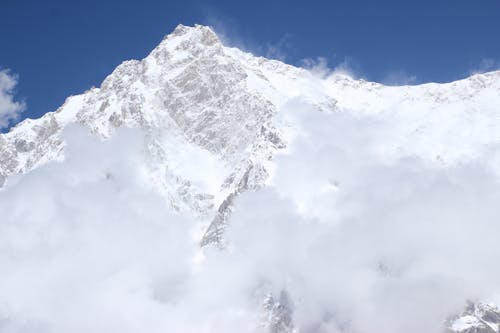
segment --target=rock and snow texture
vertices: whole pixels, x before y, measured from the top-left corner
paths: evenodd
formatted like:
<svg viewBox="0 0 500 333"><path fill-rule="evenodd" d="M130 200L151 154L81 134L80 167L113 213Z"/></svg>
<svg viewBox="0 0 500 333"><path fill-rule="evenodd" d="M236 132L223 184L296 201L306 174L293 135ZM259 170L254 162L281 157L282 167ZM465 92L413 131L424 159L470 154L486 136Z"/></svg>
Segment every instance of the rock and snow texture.
<svg viewBox="0 0 500 333"><path fill-rule="evenodd" d="M465 310L459 315L450 319L448 327L451 331L463 333L495 333L499 331L500 326L500 310L493 304L489 304L481 302L474 303L470 301L467 305Z"/></svg>
<svg viewBox="0 0 500 333"><path fill-rule="evenodd" d="M83 248L74 248L57 237L67 231L81 245L90 240L77 229L59 231L57 221L67 219L78 225L71 214L80 202L90 210L93 203L78 195L71 204L54 191L43 201L44 191L26 194L26 199L42 201L27 214L20 190L29 191L28 184L59 187L64 194L84 185L87 196L97 195L98 182L103 182L102 201L109 200L111 209L120 210L130 199L136 202L115 215L97 215L127 221L124 227L130 234L143 209L153 210L139 230L138 240L153 239L145 251L135 242L132 262L143 269L141 255L151 259L153 250L165 251L157 260L172 261L176 251L153 236L155 228L165 237L182 229L177 224L164 230L151 221L162 216L170 221L179 217L189 226L178 238L193 242L196 250L186 249L183 259L193 257L191 268L175 267L175 275L162 271L157 261L142 272L131 270L119 254L106 256L99 263L104 266L118 261L116 270L99 269L109 283L110 276L119 280L115 296L127 298L129 288L143 292L136 284L152 275L151 304L141 298L126 305L151 307L150 318L144 311L128 330L133 333L147 318L157 320L157 329L177 327L179 332L245 331L294 332L431 332L443 329L445 317L459 312L466 300L496 295L500 270L488 266L497 260L496 245L500 167L500 73L492 72L445 84L389 87L333 73L318 73L259 57L223 45L211 28L179 26L143 60L124 62L96 88L68 98L63 106L39 119L23 121L0 138L0 208L13 207L0 224L1 241L0 264L11 268L0 284L13 287L17 277L34 271L29 253L37 249L46 254L47 263L68 265L68 259L50 251L71 249L85 262L92 262ZM51 316L61 309L53 302L47 311L28 306L28 299L2 296L0 287L0 331L19 332L43 326L48 331L78 331L76 315L91 299L75 294L76 304L60 322ZM478 314L480 303L447 326L459 332L498 332L498 316ZM52 282L78 278L56 274L68 266L61 266L37 284L27 279L28 290L47 287L50 292L61 292ZM107 252L114 239L109 232L122 230L117 224L107 228L91 220L103 242L96 247ZM121 328L117 313L97 307L109 315L109 323L87 328L95 332ZM201 315L188 325L184 310L204 311L203 306L213 307L213 315ZM83 136L72 124L80 124L93 134L92 144L77 143ZM226 305L214 306L212 294L223 295L225 284L235 297L219 296ZM89 150L93 146L105 145L98 153L79 156L78 149ZM125 188L129 186L151 200L151 207ZM216 273L224 270L240 278L240 285ZM112 302L114 293L104 294L101 302ZM124 247L130 239L122 234L118 239ZM14 239L25 231L29 235L20 242ZM160 321L162 310L173 313ZM155 195L167 204L164 212ZM432 307L433 297L445 300ZM128 161L122 171L118 158ZM18 231L14 221L25 220ZM408 298L399 306L403 294Z"/></svg>
<svg viewBox="0 0 500 333"><path fill-rule="evenodd" d="M123 62L103 83L100 88L94 88L82 95L70 97L61 108L36 120L27 120L17 126L9 133L0 137L0 185L9 174L24 173L53 159L62 158L64 144L61 139L61 132L68 124L75 123L85 124L96 135L108 137L119 127L140 127L148 133L147 149L151 176L171 207L203 216L214 216L214 212L222 211L234 194L247 188L255 188L262 185L267 177L265 165L276 150L285 146L272 121L277 108L267 96L252 86L258 79L266 84L267 80L259 70L259 63L243 64L240 58L248 56L224 47L211 29L199 26L194 28L180 26L143 60ZM281 69L282 73L276 75L284 76L289 66L268 60L268 67Z"/></svg>

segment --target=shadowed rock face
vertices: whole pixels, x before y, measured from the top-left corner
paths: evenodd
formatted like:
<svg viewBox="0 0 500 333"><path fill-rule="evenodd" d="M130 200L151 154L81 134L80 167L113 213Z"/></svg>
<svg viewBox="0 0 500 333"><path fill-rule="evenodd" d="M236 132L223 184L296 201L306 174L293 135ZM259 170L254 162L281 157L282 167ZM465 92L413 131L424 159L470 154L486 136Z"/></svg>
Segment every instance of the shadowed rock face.
<svg viewBox="0 0 500 333"><path fill-rule="evenodd" d="M248 190L258 190L264 183L268 176L266 169L261 165L255 165L250 162L247 167L242 176L237 176L233 178L240 179L234 191L229 194L219 207L215 216L208 227L200 243L203 246L214 244L220 247L224 247L224 231L231 214L234 201L238 195ZM234 182L234 180L230 180L229 183Z"/></svg>
<svg viewBox="0 0 500 333"><path fill-rule="evenodd" d="M35 143L33 142L28 142L25 140L21 139L17 139L14 143L15 148L18 152L25 153L30 151L34 149L35 145Z"/></svg>

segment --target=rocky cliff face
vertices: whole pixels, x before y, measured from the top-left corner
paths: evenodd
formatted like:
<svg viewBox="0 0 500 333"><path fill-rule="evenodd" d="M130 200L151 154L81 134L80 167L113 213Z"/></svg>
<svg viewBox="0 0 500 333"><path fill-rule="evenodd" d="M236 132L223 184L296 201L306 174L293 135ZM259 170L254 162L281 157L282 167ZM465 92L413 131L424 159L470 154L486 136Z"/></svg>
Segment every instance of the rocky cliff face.
<svg viewBox="0 0 500 333"><path fill-rule="evenodd" d="M203 246L213 244L224 247L224 229L230 218L233 200L242 192L259 190L272 180L274 155L288 152L289 144L301 130L301 123L294 118L290 110L304 104L312 112L332 113L343 112L359 117L375 117L392 120L391 144L380 147L379 153L389 161L407 156L417 156L433 164L445 167L473 158L477 147L500 142L500 131L497 110L500 99L500 73L490 73L447 84L428 84L417 86L389 87L332 73L315 73L276 61L258 57L224 45L210 28L202 26L188 27L180 25L169 35L143 60L126 61L104 80L99 88L93 88L81 95L69 97L59 109L38 119L23 121L6 134L0 134L0 188L12 175L26 173L49 161L63 159L65 146L62 134L67 126L74 123L81 124L104 140L121 127L141 128L145 134L145 150L150 180L172 209L187 213L205 222L206 229L200 241ZM498 332L499 316L497 310L478 303L468 306L465 312L450 324L450 329L459 332ZM270 332L291 332L293 328L287 293L283 292L278 300L270 297L263 306L269 318ZM196 155L202 162L196 172L187 173L178 165L186 153Z"/></svg>

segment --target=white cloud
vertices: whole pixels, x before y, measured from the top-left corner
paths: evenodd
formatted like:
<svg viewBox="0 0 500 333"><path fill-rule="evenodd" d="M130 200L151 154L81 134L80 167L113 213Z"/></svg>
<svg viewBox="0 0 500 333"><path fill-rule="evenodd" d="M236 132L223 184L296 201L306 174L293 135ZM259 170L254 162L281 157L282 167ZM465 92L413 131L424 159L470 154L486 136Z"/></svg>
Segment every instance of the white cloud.
<svg viewBox="0 0 500 333"><path fill-rule="evenodd" d="M275 59L284 62L288 59L288 50L292 47L291 38L291 34L286 34L275 43L268 43L265 49L264 56L269 59Z"/></svg>
<svg viewBox="0 0 500 333"><path fill-rule="evenodd" d="M209 26L216 33L218 37L225 46L234 47L238 48L243 51L250 52L256 55L261 55L265 50L259 45L253 42L249 36L244 36L235 20L229 18L211 9L205 8L205 24Z"/></svg>
<svg viewBox="0 0 500 333"><path fill-rule="evenodd" d="M326 57L318 57L314 59L312 58L305 58L300 61L301 66L310 70L314 74L318 76L323 78L327 76L333 75L333 76L337 75L346 76L350 77L354 79L358 79L362 77L362 73L360 67L353 59L349 57L345 57L342 61L335 66L333 68L329 67L328 61Z"/></svg>
<svg viewBox="0 0 500 333"><path fill-rule="evenodd" d="M414 75L410 74L403 70L393 70L395 71L391 71L386 75L382 81L383 84L388 85L395 86L408 85L412 85L417 83L417 77Z"/></svg>
<svg viewBox="0 0 500 333"><path fill-rule="evenodd" d="M490 58L485 58L481 60L481 61L477 66L469 71L469 75L471 75L483 73L491 71L500 70L500 61Z"/></svg>
<svg viewBox="0 0 500 333"><path fill-rule="evenodd" d="M333 73L336 74L346 75L351 77L354 78L360 78L363 76L362 73L361 68L358 63L354 61L355 60L350 57L345 57L344 60L337 64L333 69Z"/></svg>
<svg viewBox="0 0 500 333"><path fill-rule="evenodd" d="M50 163L23 176L11 177L0 193L0 332L197 332L267 332L260 328L263 299L269 294L279 295L284 289L289 294L292 323L302 332L438 333L447 316L461 310L466 300L490 296L498 291L500 253L496 250L500 228L498 222L500 194L498 176L494 173L499 147L494 145L475 152L475 160L448 167L412 156L386 153L390 145L416 143L396 135L400 126L392 116L376 118L347 112L319 112L305 100L297 99L285 104L281 110L285 123L300 124L301 130L289 144L289 151L276 157L276 170L268 188L244 194L237 199L227 234L228 248L223 251L213 248L204 249L204 260L195 261L200 247L192 236L200 226L198 222L169 210L144 173L143 135L140 131L120 130L111 139L102 142L78 128L70 128L65 134L67 144L65 161Z"/></svg>
<svg viewBox="0 0 500 333"><path fill-rule="evenodd" d="M142 137L138 132L121 131L111 140L103 143L78 128L70 128L65 134L68 143L65 161L51 163L20 178L10 178L5 188L0 191L0 268L0 332L152 332L167 328L175 313L169 310L177 301L178 294L183 292L184 280L189 276L191 252L196 248L188 233L192 225L181 216L169 212L164 201L145 180L140 163L142 156Z"/></svg>
<svg viewBox="0 0 500 333"><path fill-rule="evenodd" d="M328 66L328 62L326 58L324 57L317 57L316 59L310 58L306 58L301 60L301 66L322 77L329 75L331 73L331 69Z"/></svg>
<svg viewBox="0 0 500 333"><path fill-rule="evenodd" d="M235 21L227 18L225 19L211 11L205 17L206 24L210 26L225 46L236 47L241 50L251 53L255 55L277 60L284 62L287 60L289 51L292 47L291 38L291 34L285 34L274 43L268 42L264 46L254 41L248 36L244 36Z"/></svg>
<svg viewBox="0 0 500 333"><path fill-rule="evenodd" d="M446 169L415 157L391 156L380 153L393 140L394 124L391 120L363 118L345 113L325 114L305 109L303 104L295 111L298 123L303 126L298 138L290 146L291 153L279 156L272 188L263 192L248 194L239 201L230 232L234 249L246 260L249 267L258 267L258 276L276 292L283 289L287 290L293 303L295 325L305 332L335 332L343 326L349 332L442 332L444 320L463 306L465 300L491 296L499 291L500 270L492 267L490 263L500 261L500 256L494 249L500 229L496 221L500 211L496 202L500 199L499 180L492 170L494 163L489 150L472 162ZM295 105L285 105L289 111Z"/></svg>
<svg viewBox="0 0 500 333"><path fill-rule="evenodd" d="M9 70L0 70L0 129L8 126L12 121L16 121L19 117L20 113L25 110L25 102L14 101L14 90L17 84L18 80L17 76L11 74Z"/></svg>
<svg viewBox="0 0 500 333"><path fill-rule="evenodd" d="M360 79L364 77L360 65L355 62L352 58L346 57L332 68L329 66L327 58L323 57L318 57L316 58L306 58L301 60L300 65L309 70L314 74L322 78L329 76L334 76L338 75L343 76L347 76L354 79ZM382 79L381 83L385 85L397 86L404 85L411 85L417 83L417 76L410 74L403 70L394 70L388 72L386 76Z"/></svg>

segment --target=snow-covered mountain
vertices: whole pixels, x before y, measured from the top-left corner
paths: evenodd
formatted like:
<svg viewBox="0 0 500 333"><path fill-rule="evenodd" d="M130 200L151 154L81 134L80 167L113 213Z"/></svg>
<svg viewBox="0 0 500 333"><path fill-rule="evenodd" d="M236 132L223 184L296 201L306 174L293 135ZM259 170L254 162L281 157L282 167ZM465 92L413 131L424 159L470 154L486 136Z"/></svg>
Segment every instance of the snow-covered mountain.
<svg viewBox="0 0 500 333"><path fill-rule="evenodd" d="M339 73L299 68L253 55L224 45L208 26L179 26L144 59L124 62L97 87L79 95L69 97L59 109L38 119L27 119L0 136L0 186L13 188L22 176L53 162L65 160L64 131L73 124L81 124L102 141L108 140L121 128L138 128L144 133L143 162L146 177L171 210L197 221L200 226L198 242L201 246L214 245L226 248L225 229L231 222L236 200L245 192L265 193L268 188L292 203L297 216L310 218L318 223L338 225L341 221L367 217L355 214L357 205L384 205L383 210L394 211L402 199L411 198L416 186L429 180L438 182L438 175L453 174L456 180L467 176L460 167L480 164L495 177L500 175L498 147L500 143L500 72L478 74L463 80L445 84L432 83L415 86L388 86L356 79ZM301 301L284 289L262 300L267 331L276 332L348 332L351 326L349 319L333 320L334 315L326 310L322 315L336 324L326 327L300 325L307 313L297 314L289 304ZM449 329L462 332L498 332L499 311L487 309L488 319L471 309L448 323ZM394 279L406 274L405 267L388 256L373 266L375 273ZM456 202L465 205L484 193L469 187L476 182L462 184L474 198ZM441 309L451 316L460 311L456 308ZM384 185L388 183L398 184L397 193ZM448 224L443 228L452 235L453 231ZM417 174L417 185L409 181ZM485 196L493 202L496 196ZM432 169L432 177L424 175Z"/></svg>

